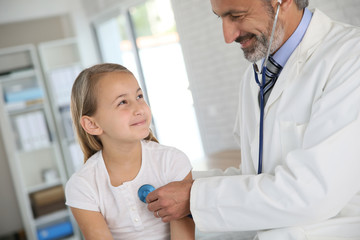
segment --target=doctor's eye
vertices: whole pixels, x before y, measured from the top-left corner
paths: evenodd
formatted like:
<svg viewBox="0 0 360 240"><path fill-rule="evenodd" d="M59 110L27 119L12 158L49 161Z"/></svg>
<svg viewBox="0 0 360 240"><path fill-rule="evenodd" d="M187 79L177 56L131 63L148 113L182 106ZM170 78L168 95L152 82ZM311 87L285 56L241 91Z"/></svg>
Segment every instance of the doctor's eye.
<svg viewBox="0 0 360 240"><path fill-rule="evenodd" d="M244 17L244 15L230 15L230 19L233 21L235 21L242 20Z"/></svg>

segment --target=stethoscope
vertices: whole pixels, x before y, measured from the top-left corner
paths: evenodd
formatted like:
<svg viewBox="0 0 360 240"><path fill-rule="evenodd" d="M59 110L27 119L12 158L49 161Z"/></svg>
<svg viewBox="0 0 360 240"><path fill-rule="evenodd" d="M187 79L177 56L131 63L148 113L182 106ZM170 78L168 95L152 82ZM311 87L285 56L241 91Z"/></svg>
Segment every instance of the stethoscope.
<svg viewBox="0 0 360 240"><path fill-rule="evenodd" d="M261 69L262 71L260 73L256 63L253 63L254 74L255 76L255 80L258 85L260 89L260 114L259 135L259 148L258 169L258 174L262 173L263 151L263 135L264 113L264 92L266 80L265 78L266 66L270 53L272 43L278 18L279 9L282 2L282 0L277 0L277 4L278 3L276 12L273 24L272 29L270 40L267 52L263 63L262 64ZM262 81L260 82L258 77L258 73L262 75Z"/></svg>
<svg viewBox="0 0 360 240"><path fill-rule="evenodd" d="M141 201L145 203L146 203L146 198L149 193L155 190L155 189L152 185L148 184L144 184L146 185L142 185L138 190L138 196Z"/></svg>
<svg viewBox="0 0 360 240"><path fill-rule="evenodd" d="M145 203L146 203L146 198L149 193L155 190L155 189L152 185L148 184L145 184L141 186L138 190L138 196L141 201ZM192 215L190 214L186 217L188 217L192 218Z"/></svg>

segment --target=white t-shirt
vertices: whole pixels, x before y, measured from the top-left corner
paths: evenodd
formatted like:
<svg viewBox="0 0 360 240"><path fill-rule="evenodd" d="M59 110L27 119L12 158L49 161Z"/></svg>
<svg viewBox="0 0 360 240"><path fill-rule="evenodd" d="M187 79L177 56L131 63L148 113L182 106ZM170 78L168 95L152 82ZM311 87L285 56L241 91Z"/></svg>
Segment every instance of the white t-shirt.
<svg viewBox="0 0 360 240"><path fill-rule="evenodd" d="M111 185L110 180L102 155L102 151L98 152L88 159L81 169L73 174L66 185L66 204L71 207L87 210L99 212L103 215L114 239L170 239L169 224L161 222L161 219L154 217L152 212L147 209L147 205L138 198L138 189L145 184L150 184L156 188L158 188L170 182L183 180L186 175L190 172L192 167L188 158L184 153L172 147L167 147L151 141L142 141L142 163L141 168L137 176L132 181L126 182L117 187Z"/></svg>

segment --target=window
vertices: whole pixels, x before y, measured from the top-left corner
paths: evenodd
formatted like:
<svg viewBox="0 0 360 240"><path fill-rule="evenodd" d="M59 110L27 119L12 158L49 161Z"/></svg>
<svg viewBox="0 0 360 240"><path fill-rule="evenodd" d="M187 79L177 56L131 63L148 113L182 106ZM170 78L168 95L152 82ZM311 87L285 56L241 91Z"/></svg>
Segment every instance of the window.
<svg viewBox="0 0 360 240"><path fill-rule="evenodd" d="M157 137L162 144L176 147L183 151L193 160L201 158L204 154L198 127L184 61L171 5L170 0L148 0L141 4L127 8L123 13L108 16L105 20L97 22L95 26L103 62L114 62L122 64L128 68L135 74L147 96L153 115L154 126L152 127Z"/></svg>

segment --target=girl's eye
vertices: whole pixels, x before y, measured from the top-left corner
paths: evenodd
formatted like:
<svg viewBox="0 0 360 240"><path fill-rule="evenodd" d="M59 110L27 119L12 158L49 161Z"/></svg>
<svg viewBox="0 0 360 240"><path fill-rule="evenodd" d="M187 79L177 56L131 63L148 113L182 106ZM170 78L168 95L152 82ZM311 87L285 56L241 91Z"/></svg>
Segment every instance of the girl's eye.
<svg viewBox="0 0 360 240"><path fill-rule="evenodd" d="M122 101L117 105L122 105L128 103L126 102L128 101L124 100Z"/></svg>
<svg viewBox="0 0 360 240"><path fill-rule="evenodd" d="M138 99L142 99L143 98L143 94L139 94L137 98Z"/></svg>

